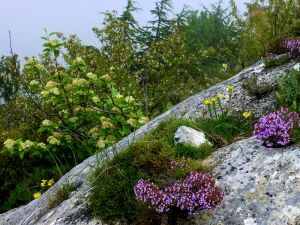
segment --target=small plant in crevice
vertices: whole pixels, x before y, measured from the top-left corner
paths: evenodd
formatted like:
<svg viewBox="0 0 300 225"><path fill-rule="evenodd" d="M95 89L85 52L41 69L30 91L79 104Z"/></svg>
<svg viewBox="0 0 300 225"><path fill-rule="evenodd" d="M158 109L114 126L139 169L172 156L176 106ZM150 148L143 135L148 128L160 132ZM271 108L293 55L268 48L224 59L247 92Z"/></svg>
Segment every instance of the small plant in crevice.
<svg viewBox="0 0 300 225"><path fill-rule="evenodd" d="M294 111L300 112L300 71L294 70L293 68L286 77L284 77L278 81L278 90L276 94L276 99L279 106L280 107L284 107Z"/></svg>
<svg viewBox="0 0 300 225"><path fill-rule="evenodd" d="M269 58L265 59L264 63L264 67L265 69L272 68L282 65L290 61L292 58L291 56L287 55L288 56L283 56L279 58Z"/></svg>
<svg viewBox="0 0 300 225"><path fill-rule="evenodd" d="M135 195L138 200L143 202L151 208L152 208L159 213L166 213L168 217L168 223L171 225L176 225L179 216L186 218L190 215L195 215L201 210L205 210L207 211L215 208L220 205L223 200L224 195L220 188L215 186L215 180L212 174L208 173L202 173L192 172L182 181L178 181L162 190L150 181L140 180L134 188Z"/></svg>
<svg viewBox="0 0 300 225"><path fill-rule="evenodd" d="M254 133L258 140L262 140L267 147L282 147L287 145L294 139L299 138L299 129L300 125L299 116L296 112L290 112L286 109L283 108L276 112L272 112L260 118L258 123L255 124Z"/></svg>
<svg viewBox="0 0 300 225"><path fill-rule="evenodd" d="M259 75L253 74L252 76L245 81L242 85L242 86L249 94L254 96L258 99L260 99L270 93L276 89L276 85L274 85L268 82L259 81L258 76Z"/></svg>
<svg viewBox="0 0 300 225"><path fill-rule="evenodd" d="M64 201L70 197L71 192L75 191L76 189L75 185L71 183L64 183L61 188L56 191L53 196L48 199L48 210L50 210L58 206Z"/></svg>
<svg viewBox="0 0 300 225"><path fill-rule="evenodd" d="M223 147L236 141L246 137L251 136L253 120L251 112L238 113L234 113L228 114L230 112L226 111L220 114L217 118L203 118L196 120L196 125L195 127L204 132L216 149L217 148Z"/></svg>

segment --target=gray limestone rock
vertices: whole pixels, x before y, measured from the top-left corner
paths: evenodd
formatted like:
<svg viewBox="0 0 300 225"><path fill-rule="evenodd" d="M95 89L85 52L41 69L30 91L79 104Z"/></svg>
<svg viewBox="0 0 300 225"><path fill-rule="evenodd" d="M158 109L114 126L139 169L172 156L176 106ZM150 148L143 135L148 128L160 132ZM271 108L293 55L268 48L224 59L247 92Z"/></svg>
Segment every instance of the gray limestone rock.
<svg viewBox="0 0 300 225"><path fill-rule="evenodd" d="M237 225L241 224L276 225L299 224L300 212L300 148L296 146L278 149L266 149L254 138L250 138L220 149L213 154L210 163L214 165L214 171L222 188L225 192L224 204L218 209L209 213L203 213L201 218L196 217L196 224L212 224ZM90 225L103 224L100 220L93 218L88 206L88 197L91 190L89 176L90 172L105 159L109 159L127 147L135 140L146 135L156 128L160 123L174 117L195 119L203 116L203 101L208 97L212 97L218 93L222 95L223 106L236 111L250 111L257 117L274 108L274 94L270 94L259 100L249 95L242 87L242 83L254 73L262 79L275 83L277 78L284 76L296 63L292 61L276 68L264 69L264 63L260 61L224 82L188 98L139 129L103 152L88 158L66 174L52 187L39 198L24 206L9 211L0 215L0 225L30 225L34 224L43 225ZM69 198L53 209L47 210L48 199L66 182L75 183L76 189ZM230 84L235 86L231 102L226 91L226 86Z"/></svg>

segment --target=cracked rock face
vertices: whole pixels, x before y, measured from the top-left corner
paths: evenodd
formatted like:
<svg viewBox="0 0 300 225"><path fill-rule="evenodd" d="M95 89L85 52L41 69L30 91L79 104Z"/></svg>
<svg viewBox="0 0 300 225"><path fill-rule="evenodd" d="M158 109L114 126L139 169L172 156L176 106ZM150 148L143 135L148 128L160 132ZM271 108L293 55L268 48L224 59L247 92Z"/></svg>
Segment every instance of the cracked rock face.
<svg viewBox="0 0 300 225"><path fill-rule="evenodd" d="M225 193L225 199L222 206L213 212L208 224L218 224L271 225L295 225L300 223L300 150L299 146L293 146L282 148L267 148L263 146L261 142L252 137L248 139L240 141L229 146L219 149L209 160L214 167L214 172L222 189Z"/></svg>
<svg viewBox="0 0 300 225"><path fill-rule="evenodd" d="M196 217L196 224L240 225L300 225L300 150L297 145L279 149L267 149L253 137L220 149L213 154L209 163L214 165L214 171L225 194L224 204L218 209L209 213L202 213L201 217ZM293 61L275 68L265 70L262 60L226 81L193 96L180 103L170 110L164 113L119 142L115 146L107 149L101 153L90 157L75 167L61 178L55 185L48 190L39 198L26 205L0 215L0 225L31 225L35 224L42 225L104 225L100 220L93 218L88 206L88 198L90 191L90 185L89 174L97 165L101 165L102 160L112 158L116 152L120 152L130 145L134 140L148 134L162 122L174 117L195 119L203 116L203 101L219 93L222 95L222 103L223 107L230 106L231 110L242 111L251 111L256 117L274 109L274 93L269 94L260 99L250 95L242 87L242 83L255 73L263 81L269 81L274 83L278 77L283 77L297 63ZM47 209L48 199L66 182L72 183L77 187L70 197L54 209ZM231 102L226 91L226 86L230 84L235 86Z"/></svg>

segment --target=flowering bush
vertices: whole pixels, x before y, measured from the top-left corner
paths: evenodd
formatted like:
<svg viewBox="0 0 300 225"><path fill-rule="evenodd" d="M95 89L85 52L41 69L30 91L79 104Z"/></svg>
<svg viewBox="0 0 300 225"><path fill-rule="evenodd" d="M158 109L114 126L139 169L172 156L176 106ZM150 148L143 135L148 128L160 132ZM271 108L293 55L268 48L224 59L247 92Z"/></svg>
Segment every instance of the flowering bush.
<svg viewBox="0 0 300 225"><path fill-rule="evenodd" d="M159 213L167 212L171 209L176 208L189 213L190 214L196 214L198 210L209 210L214 208L221 204L224 197L223 192L217 187L215 187L215 180L212 174L208 173L191 172L182 182L178 181L163 190L161 190L155 185L149 181L140 180L134 188L134 191L137 199L147 204Z"/></svg>
<svg viewBox="0 0 300 225"><path fill-rule="evenodd" d="M272 112L260 118L258 123L255 126L254 133L258 139L264 141L267 147L280 146L284 146L290 143L292 136L293 130L297 125L299 128L299 115L295 112L290 112L286 109L282 108L282 109L276 112Z"/></svg>
<svg viewBox="0 0 300 225"><path fill-rule="evenodd" d="M287 48L290 52L291 56L295 57L296 58L300 58L300 40L296 39L286 39L284 43L285 48Z"/></svg>
<svg viewBox="0 0 300 225"><path fill-rule="evenodd" d="M37 121L39 128L34 136L34 140L23 140L17 137L7 139L4 143L5 150L17 155L22 159L26 156L30 157L35 156L51 158L57 164L71 164L70 158L75 165L98 149L100 150L115 143L119 139L128 134L141 125L147 122L147 118L141 113L139 104L130 96L124 96L116 90L115 85L109 74L102 75L93 73L85 61L83 57L76 57L66 60L66 66L64 67L58 63L59 57L63 51L64 42L59 39L52 39L53 33L43 39L47 42L43 45L45 54L40 61L34 58L28 59L23 71L22 87L25 91L26 98L31 101L36 108L33 113L33 118L41 118ZM86 152L77 152L81 149Z"/></svg>

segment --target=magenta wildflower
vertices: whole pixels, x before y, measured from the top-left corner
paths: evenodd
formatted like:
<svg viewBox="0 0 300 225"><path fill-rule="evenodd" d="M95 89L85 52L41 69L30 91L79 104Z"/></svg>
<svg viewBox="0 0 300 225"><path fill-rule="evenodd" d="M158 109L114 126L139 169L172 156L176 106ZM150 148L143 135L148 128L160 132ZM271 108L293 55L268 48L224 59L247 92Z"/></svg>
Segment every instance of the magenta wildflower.
<svg viewBox="0 0 300 225"><path fill-rule="evenodd" d="M260 118L259 121L255 126L254 131L254 135L256 135L257 139L264 141L267 147L280 146L285 146L291 141L291 137L294 126L299 126L299 115L295 112L290 112L286 109L282 108L282 109L276 112L272 112Z"/></svg>
<svg viewBox="0 0 300 225"><path fill-rule="evenodd" d="M290 55L296 58L300 58L300 40L296 39L286 39L284 43L284 47L288 49L290 53Z"/></svg>
<svg viewBox="0 0 300 225"><path fill-rule="evenodd" d="M224 195L220 188L215 187L215 180L212 174L208 173L204 173L192 172L182 181L177 181L172 185L166 188L162 192L157 186L152 183L148 181L140 180L134 189L135 194L137 199L149 204L149 207L155 209L158 213L166 212L172 207L176 207L183 211L186 211L190 214L196 214L198 210L209 210L214 208L221 204L222 200L223 202Z"/></svg>

